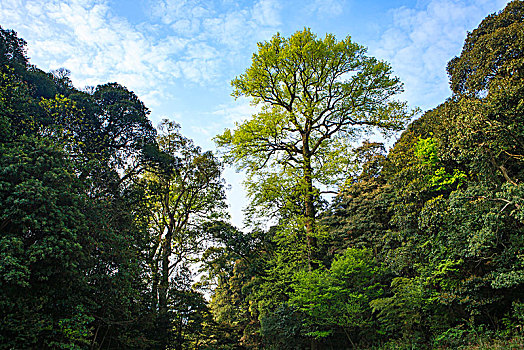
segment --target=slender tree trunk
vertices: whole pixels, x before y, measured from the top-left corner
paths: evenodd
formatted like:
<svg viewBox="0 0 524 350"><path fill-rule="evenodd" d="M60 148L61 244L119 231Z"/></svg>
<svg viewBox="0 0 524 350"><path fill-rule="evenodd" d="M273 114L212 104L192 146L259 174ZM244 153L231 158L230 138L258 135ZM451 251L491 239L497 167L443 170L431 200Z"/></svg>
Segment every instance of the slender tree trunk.
<svg viewBox="0 0 524 350"><path fill-rule="evenodd" d="M490 156L490 158L489 158L492 165L499 171L500 171L503 176L507 182L511 183L511 184L516 186L518 184L513 180L511 179L508 173L506 168L502 165L497 164L496 160L495 162L495 157L493 153L489 148L485 148L489 154Z"/></svg>
<svg viewBox="0 0 524 350"><path fill-rule="evenodd" d="M161 255L162 262L160 278L160 281L158 289L159 309L160 313L167 312L167 297L169 281L169 259L171 244L171 236L168 231L164 240L162 247L162 257Z"/></svg>
<svg viewBox="0 0 524 350"><path fill-rule="evenodd" d="M304 146L304 186L305 221L308 257L308 261L309 269L312 270L317 267L316 256L317 242L315 234L315 228L316 213L314 199L314 191L312 179L311 157L309 153L308 147Z"/></svg>
<svg viewBox="0 0 524 350"><path fill-rule="evenodd" d="M153 260L150 265L152 270L152 279L151 296L152 310L157 311L157 309L159 302L158 297L159 297L158 293L159 277L159 271L158 260L155 256L152 260Z"/></svg>
<svg viewBox="0 0 524 350"><path fill-rule="evenodd" d="M90 349L94 349L96 344L97 336L101 326L99 325L101 324L99 324L96 329L96 331L93 338L90 348Z"/></svg>
<svg viewBox="0 0 524 350"><path fill-rule="evenodd" d="M166 348L168 339L170 322L169 323L168 306L169 275L169 258L171 254L172 232L171 228L168 226L166 235L162 244L162 249L161 256L162 262L160 280L158 289L159 311L159 331L161 338L161 344L162 348Z"/></svg>
<svg viewBox="0 0 524 350"><path fill-rule="evenodd" d="M356 349L356 347L348 331L343 327L342 327L345 334L347 338L351 344L353 349Z"/></svg>

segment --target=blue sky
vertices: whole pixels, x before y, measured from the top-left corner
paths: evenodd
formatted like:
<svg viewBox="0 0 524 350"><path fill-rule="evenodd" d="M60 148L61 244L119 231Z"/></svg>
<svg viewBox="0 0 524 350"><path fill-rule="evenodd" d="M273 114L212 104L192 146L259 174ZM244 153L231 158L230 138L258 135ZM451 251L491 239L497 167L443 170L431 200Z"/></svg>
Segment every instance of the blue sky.
<svg viewBox="0 0 524 350"><path fill-rule="evenodd" d="M257 42L267 40L278 31L286 37L307 26L320 36L331 32L341 39L349 35L357 42L367 47L369 54L389 62L405 85L404 100L425 110L435 107L450 95L447 82L446 63L460 52L466 33L474 29L485 16L503 8L508 0L269 0L244 1L224 0L82 0L52 1L34 0L0 0L0 24L3 28L16 30L27 42L28 54L33 64L46 71L63 67L70 70L73 82L78 88L116 81L134 91L151 110L151 118L155 125L165 117L181 123L183 133L205 149L214 149L212 137L254 112L247 99L234 100L231 96L230 81L248 67ZM241 226L241 208L245 203L241 182L242 176L227 168L225 176L231 187L228 193L230 202L234 203L232 210L233 222Z"/></svg>

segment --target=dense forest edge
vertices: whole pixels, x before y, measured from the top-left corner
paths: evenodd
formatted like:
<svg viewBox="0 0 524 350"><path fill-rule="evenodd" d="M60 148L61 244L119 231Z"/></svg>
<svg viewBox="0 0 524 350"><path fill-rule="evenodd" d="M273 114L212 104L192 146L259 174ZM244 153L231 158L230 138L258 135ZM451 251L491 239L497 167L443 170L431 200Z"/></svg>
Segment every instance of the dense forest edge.
<svg viewBox="0 0 524 350"><path fill-rule="evenodd" d="M462 51L447 66L452 95L435 108L421 114L398 99L403 87L388 63L367 55L366 49L349 38L338 40L330 34L321 39L306 28L287 38L277 34L259 45L249 68L231 82L233 95L251 98L259 107L259 113L214 137L220 154L204 151L183 135L177 122L165 120L155 129L149 118L149 110L134 93L116 82L80 89L74 87L66 68L46 73L29 62L25 41L13 30L0 28L0 349L173 349L177 350L344 349L524 349L524 1L513 0L499 13L490 14L467 36ZM240 230L229 223L222 170L227 164L245 172L250 205L245 209L246 227ZM390 149L371 138L379 134L399 138Z"/></svg>

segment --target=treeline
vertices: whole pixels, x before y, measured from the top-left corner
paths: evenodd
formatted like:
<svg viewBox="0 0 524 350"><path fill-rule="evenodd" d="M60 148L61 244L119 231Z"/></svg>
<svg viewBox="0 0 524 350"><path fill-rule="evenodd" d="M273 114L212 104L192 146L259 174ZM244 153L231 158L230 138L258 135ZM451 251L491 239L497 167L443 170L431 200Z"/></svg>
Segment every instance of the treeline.
<svg viewBox="0 0 524 350"><path fill-rule="evenodd" d="M233 82L236 94L252 97L265 107L262 112L218 137L219 145L227 147L226 160L247 171L252 204L247 213L264 214L278 223L268 231L256 230L247 235L229 235L224 248L209 267L218 284L210 304L216 319L239 331L240 348L267 349L456 349L468 346L510 348L523 348L524 293L524 2L512 1L502 12L488 16L467 38L461 54L449 62L447 69L453 96L411 123L388 152L381 143L366 141L354 149L355 137L371 126L382 131L394 130L410 113L394 99L397 83L387 65L363 55L361 48L347 39L336 43L331 36L319 40L306 29L286 39L276 35L270 42L260 44L251 67ZM334 183L340 192L330 205L322 201L321 191ZM307 215L311 200L317 215ZM315 228L309 232L308 223L314 221Z"/></svg>
<svg viewBox="0 0 524 350"><path fill-rule="evenodd" d="M246 171L250 206L246 208L247 230L238 230L227 222L222 163L210 152L204 152L182 135L176 123L166 120L155 130L148 118L149 111L134 93L115 83L75 89L65 69L45 73L27 61L24 42L11 30L0 29L0 349L397 349L454 349L470 346L522 348L524 319L524 84L524 3L512 0L502 12L488 16L467 38L462 53L447 64L453 96L411 123L414 113L396 98L403 88L388 64L367 55L365 48L347 38L339 42L331 35L319 39L307 28L287 38L277 35L260 45L249 69L233 81L234 95L250 97L262 107L258 114L215 138L225 161ZM362 140L377 132L388 134L404 130L390 151L381 143ZM323 197L334 188L337 194L330 204Z"/></svg>
<svg viewBox="0 0 524 350"><path fill-rule="evenodd" d="M204 320L212 325L203 294L192 288L194 271L190 268L206 246L210 223L226 218L220 162L209 152L204 152L180 134L178 124L165 120L156 131L148 118L149 111L134 93L115 83L101 85L80 90L73 87L67 70L61 69L47 74L29 63L25 51L25 42L10 30L0 29L0 349L179 349L190 340L196 345Z"/></svg>

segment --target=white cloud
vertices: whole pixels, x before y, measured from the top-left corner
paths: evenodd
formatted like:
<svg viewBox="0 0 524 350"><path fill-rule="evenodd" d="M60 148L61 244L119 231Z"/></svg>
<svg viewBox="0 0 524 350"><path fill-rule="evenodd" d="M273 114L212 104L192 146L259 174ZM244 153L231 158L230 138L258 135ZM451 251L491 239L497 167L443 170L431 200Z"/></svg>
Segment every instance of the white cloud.
<svg viewBox="0 0 524 350"><path fill-rule="evenodd" d="M188 36L198 32L200 29L200 20L198 19L181 19L174 22L170 26L173 31L182 35Z"/></svg>
<svg viewBox="0 0 524 350"><path fill-rule="evenodd" d="M236 123L242 122L249 118L254 114L260 111L260 108L251 104L250 99L244 97L240 97L235 100L227 104L223 104L216 107L218 108L211 114L222 117L226 125L223 125L223 127L234 127Z"/></svg>
<svg viewBox="0 0 524 350"><path fill-rule="evenodd" d="M164 89L159 88L149 89L146 93L142 93L139 98L144 102L145 106L149 108L154 108L159 106L161 101L169 99L173 99L174 97Z"/></svg>
<svg viewBox="0 0 524 350"><path fill-rule="evenodd" d="M413 9L404 7L398 8L392 11L394 24L384 32L379 41L371 44L370 49L371 54L391 63L395 72L405 84L405 97L410 103L427 108L431 108L442 102L450 94L446 70L447 62L453 57L460 53L467 31L472 31L488 13L500 10L506 4L507 0L488 1L484 0L430 0L424 8Z"/></svg>
<svg viewBox="0 0 524 350"><path fill-rule="evenodd" d="M169 25L171 30L178 35L200 41L205 41L216 47L224 45L235 53L247 43L256 40L261 40L266 37L269 29L272 34L281 23L280 12L281 6L278 0L259 0L252 3L242 4L237 2L219 1L177 0L162 0L154 6L153 13L162 23Z"/></svg>
<svg viewBox="0 0 524 350"><path fill-rule="evenodd" d="M144 30L148 26L133 26L127 20L114 16L106 0L78 0L38 2L15 0L4 0L0 6L0 22L7 28L13 28L28 41L28 54L32 61L45 70L49 70L64 67L72 72L72 81L79 87L116 80L141 94L147 94L153 87L165 85L166 79L182 79L182 85L187 81L198 84L208 84L219 75L222 57L227 56L203 42L178 36L170 36L158 37L161 30L150 32ZM201 6L195 6L189 11L193 17L203 16L208 12ZM186 1L182 3L185 7L192 6L194 2ZM169 7L169 13L176 13L178 8Z"/></svg>
<svg viewBox="0 0 524 350"><path fill-rule="evenodd" d="M190 129L194 132L193 133L199 134L206 137L210 138L214 136L212 133L213 128L209 127L199 126L194 125L190 127L192 128Z"/></svg>
<svg viewBox="0 0 524 350"><path fill-rule="evenodd" d="M164 24L170 24L176 22L181 19L189 17L200 17L205 15L207 11L200 4L201 2L197 0L164 0L156 2L153 8L153 14L161 19Z"/></svg>
<svg viewBox="0 0 524 350"><path fill-rule="evenodd" d="M277 1L273 0L259 0L254 6L252 12L252 17L256 23L262 26L266 26L275 27L280 25L281 21L279 12L281 8L281 6Z"/></svg>
<svg viewBox="0 0 524 350"><path fill-rule="evenodd" d="M313 0L306 8L309 12L323 16L330 17L334 17L342 14L343 10L346 5L346 1L342 0Z"/></svg>
<svg viewBox="0 0 524 350"><path fill-rule="evenodd" d="M249 23L248 11L238 11L236 12L223 14L217 17L209 18L204 21L203 26L205 35L209 36L211 40L219 44L227 45L231 49L237 49L241 47L245 41L245 32L251 32L251 23Z"/></svg>
<svg viewBox="0 0 524 350"><path fill-rule="evenodd" d="M238 66L244 49L274 33L281 22L279 14L280 6L277 0L261 0L241 5L237 3L228 4L218 1L190 0L164 0L156 2L151 10L158 22L134 25L115 15L110 6L109 0L76 0L58 1L3 0L0 4L0 23L7 28L13 28L28 41L28 53L33 63L46 70L64 67L71 71L74 84L80 87L108 81L117 81L135 90L142 95L168 83L222 86L230 78L229 73Z"/></svg>

